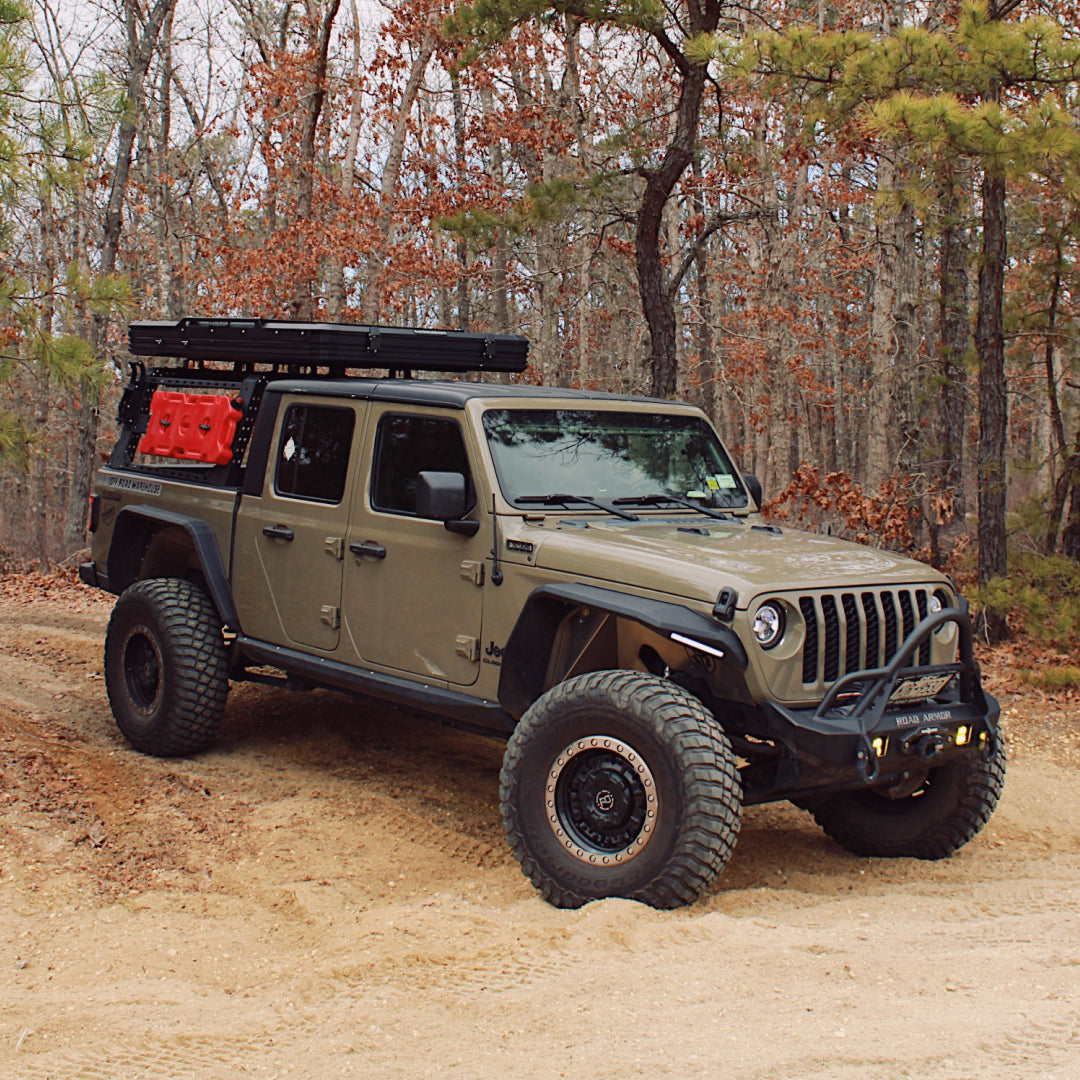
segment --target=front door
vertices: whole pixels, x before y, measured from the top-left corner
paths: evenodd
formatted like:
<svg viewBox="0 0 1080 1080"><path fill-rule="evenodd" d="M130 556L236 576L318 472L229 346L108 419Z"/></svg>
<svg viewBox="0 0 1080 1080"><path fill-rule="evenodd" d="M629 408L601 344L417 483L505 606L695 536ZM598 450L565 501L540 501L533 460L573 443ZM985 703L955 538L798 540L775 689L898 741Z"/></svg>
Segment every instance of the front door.
<svg viewBox="0 0 1080 1080"><path fill-rule="evenodd" d="M457 415L429 411L402 413L388 405L375 407L371 420L376 427L368 489L358 498L347 541L343 606L346 625L356 651L366 664L459 685L472 685L479 672L482 605L486 557L492 541L482 530L470 538L447 530L441 521L420 518L416 512L416 480L421 471L461 472L471 482L470 456Z"/></svg>
<svg viewBox="0 0 1080 1080"><path fill-rule="evenodd" d="M355 451L358 407L351 402L330 404L286 397L282 402L261 496L244 495L236 526L233 566L234 589L241 626L258 626L260 639L288 646L300 645L333 652L339 643L342 576L350 495L355 482L349 462Z"/></svg>

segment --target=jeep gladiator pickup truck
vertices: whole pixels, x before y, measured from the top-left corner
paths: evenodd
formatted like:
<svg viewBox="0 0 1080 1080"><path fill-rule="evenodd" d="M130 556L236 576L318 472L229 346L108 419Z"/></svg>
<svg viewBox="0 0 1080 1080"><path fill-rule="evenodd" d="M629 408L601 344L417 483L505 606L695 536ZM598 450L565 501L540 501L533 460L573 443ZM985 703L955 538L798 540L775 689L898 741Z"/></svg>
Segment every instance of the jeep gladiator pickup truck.
<svg viewBox="0 0 1080 1080"><path fill-rule="evenodd" d="M739 474L705 414L691 405L532 385L505 377L525 369L528 343L519 337L334 324L193 318L130 325L134 361L119 409L120 436L91 499L92 560L81 567L82 580L118 595L105 642L105 680L116 722L133 748L155 755L189 755L212 745L222 721L230 681L255 680L293 689L330 687L396 703L507 739L500 789L502 813L512 853L544 898L563 907L614 895L668 908L694 902L724 868L736 842L742 806L787 799L806 809L838 844L859 855L945 858L980 831L998 800L1006 771L996 701L982 691L966 606L949 579L916 560L766 523L756 479ZM475 372L501 372L501 382L466 381Z"/></svg>

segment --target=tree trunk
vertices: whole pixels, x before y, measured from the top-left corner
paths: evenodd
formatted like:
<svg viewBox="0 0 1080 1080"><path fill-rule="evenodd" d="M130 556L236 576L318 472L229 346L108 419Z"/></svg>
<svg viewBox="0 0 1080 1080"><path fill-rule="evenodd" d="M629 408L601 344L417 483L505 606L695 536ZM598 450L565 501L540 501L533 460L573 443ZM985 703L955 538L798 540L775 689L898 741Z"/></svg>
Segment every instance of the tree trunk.
<svg viewBox="0 0 1080 1080"><path fill-rule="evenodd" d="M1080 560L1080 431L1078 431L1075 449L1068 462L1064 474L1071 489L1069 516L1062 537L1062 554L1075 560Z"/></svg>
<svg viewBox="0 0 1080 1080"><path fill-rule="evenodd" d="M1056 463L1063 462L1061 471L1053 485L1053 494L1048 515L1043 548L1044 554L1053 554L1057 545L1058 532L1061 527L1070 480L1070 461L1066 459L1066 441L1063 417L1058 393L1055 358L1055 337L1062 279L1063 254L1059 237L1055 254L1056 259L1047 318L1047 330L1044 351L1044 366L1050 410L1050 430L1053 441L1050 457L1052 477L1056 469Z"/></svg>
<svg viewBox="0 0 1080 1080"><path fill-rule="evenodd" d="M931 481L932 501L927 514L932 562L939 566L948 554L944 549L944 542L962 530L965 514L964 473L964 440L967 412L967 374L964 361L970 335L968 307L968 248L966 231L961 222L961 204L955 178L949 177L942 197L945 226L941 239L939 278L939 344L938 363L940 390L936 403L937 420L936 463Z"/></svg>
<svg viewBox="0 0 1080 1080"><path fill-rule="evenodd" d="M695 260L695 279L697 299L697 318L695 323L698 366L699 402L702 409L715 421L715 365L711 287L707 245L701 245ZM694 199L694 214L704 222L706 207L698 185ZM700 178L700 167L695 159L694 166L695 175Z"/></svg>
<svg viewBox="0 0 1080 1080"><path fill-rule="evenodd" d="M861 480L869 487L876 488L893 470L894 425L882 422L882 418L890 414L890 398L896 354L897 258L899 246L897 217L891 210L881 209L875 228L872 306L870 316L869 372L866 387L866 412L869 422L867 436L867 455ZM896 167L888 158L879 158L877 170L877 193L892 193L896 186Z"/></svg>
<svg viewBox="0 0 1080 1080"><path fill-rule="evenodd" d="M412 64L408 80L399 105L384 167L380 193L380 210L377 226L377 248L371 252L371 269L366 286L362 306L363 321L368 324L376 323L380 316L382 301L381 294L386 276L385 262L392 235L392 212L401 170L409 117L421 86L423 76L434 50L435 42L434 34L429 27L424 30L417 54Z"/></svg>
<svg viewBox="0 0 1080 1080"><path fill-rule="evenodd" d="M664 209L674 188L693 158L706 73L705 66L687 64L679 94L676 129L659 169L645 172L646 186L638 214L635 238L635 252L642 309L650 334L651 395L660 398L675 397L677 390L676 322L673 297L667 288L661 252L661 241Z"/></svg>
<svg viewBox="0 0 1080 1080"><path fill-rule="evenodd" d="M465 113L460 81L456 74L451 74L451 85L453 104L455 160L456 176L455 184L459 193L465 184L467 171L465 137ZM464 331L469 331L471 323L471 313L468 271L468 243L464 236L457 236L455 246L455 254L458 265L458 277L456 289L457 307L457 328Z"/></svg>
<svg viewBox="0 0 1080 1080"><path fill-rule="evenodd" d="M978 499L978 582L983 585L994 578L1007 576L1006 521L1006 476L1005 459L1007 428L1007 409L1003 321L1004 277L1006 258L1006 187L1004 177L988 168L984 175L982 187L983 250L978 282L979 306L976 333L976 343L980 366L979 380ZM980 621L980 631L992 642L1002 641L1006 634L1005 619L984 609Z"/></svg>
<svg viewBox="0 0 1080 1080"><path fill-rule="evenodd" d="M509 259L508 243L505 230L500 229L497 233L491 254L492 265L491 278L492 308L492 322L497 333L510 333L510 321L507 291L507 266ZM501 138L496 135L491 140L490 151L491 155L489 171L497 191L502 193L505 188L504 158ZM490 125L494 112L494 99L489 85L481 85L479 92L482 112L486 122Z"/></svg>
<svg viewBox="0 0 1080 1080"><path fill-rule="evenodd" d="M359 16L356 0L351 0L353 47L351 73L353 84L348 125L348 132L343 161L340 191L345 214L351 212L351 203L354 190L356 157L359 145L363 98L360 82L361 36ZM344 255L339 252L333 256L328 272L327 303L327 313L330 321L340 321L346 300L345 264Z"/></svg>
<svg viewBox="0 0 1080 1080"><path fill-rule="evenodd" d="M650 334L651 395L662 398L675 397L678 388L677 333L673 290L665 278L661 248L664 209L675 187L694 157L707 72L706 64L689 62L684 53L679 52L664 30L653 30L655 41L675 66L680 81L674 131L658 169L639 169L646 183L637 218L635 237L635 255L642 309ZM686 33L691 37L714 32L718 25L722 9L717 0L688 0Z"/></svg>
<svg viewBox="0 0 1080 1080"><path fill-rule="evenodd" d="M124 7L127 27L128 65L125 82L125 109L119 126L116 158L104 221L99 272L103 277L115 273L126 197L136 133L144 110L146 76L163 27L175 8L176 0L158 0L140 26L140 5L134 0L125 0ZM72 519L68 522L72 538L78 535L80 544L85 535L83 507L93 480L99 418L98 394L85 386L76 417L76 428L79 433L77 452L72 463L71 485L81 522ZM106 350L107 315L94 313L91 324L91 345L100 356Z"/></svg>
<svg viewBox="0 0 1080 1080"><path fill-rule="evenodd" d="M316 0L308 0L308 46L314 57L314 64L302 119L298 166L299 170L296 212L297 240L297 265L302 267L304 263L303 250L306 246L304 225L312 216L314 197L314 180L316 168L316 138L326 95L326 77L329 43L340 0L330 0L320 20ZM309 322L314 316L314 296L317 285L312 276L301 272L300 279L295 284L293 307L296 317Z"/></svg>

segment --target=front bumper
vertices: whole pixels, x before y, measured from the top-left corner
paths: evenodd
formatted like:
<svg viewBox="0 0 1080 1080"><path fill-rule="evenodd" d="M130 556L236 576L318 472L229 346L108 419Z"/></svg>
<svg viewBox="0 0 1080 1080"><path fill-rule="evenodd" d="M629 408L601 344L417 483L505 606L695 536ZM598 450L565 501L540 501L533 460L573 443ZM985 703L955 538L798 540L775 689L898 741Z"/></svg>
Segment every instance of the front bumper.
<svg viewBox="0 0 1080 1080"><path fill-rule="evenodd" d="M999 735L1000 708L996 700L982 690L980 673L973 655L973 636L966 609L946 608L921 620L886 667L855 672L837 680L817 708L791 709L772 702L764 705L768 741L774 752L753 761L741 771L746 804L823 795L836 791L891 784L967 753L992 753ZM959 630L958 659L948 664L914 666L910 663L929 636L951 621Z"/></svg>

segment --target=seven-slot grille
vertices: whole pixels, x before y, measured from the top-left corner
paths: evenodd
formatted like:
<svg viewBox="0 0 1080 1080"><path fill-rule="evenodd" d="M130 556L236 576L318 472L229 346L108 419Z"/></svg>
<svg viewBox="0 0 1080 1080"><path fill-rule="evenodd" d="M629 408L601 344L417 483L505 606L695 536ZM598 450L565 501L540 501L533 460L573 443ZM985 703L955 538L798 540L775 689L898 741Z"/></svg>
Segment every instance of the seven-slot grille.
<svg viewBox="0 0 1080 1080"><path fill-rule="evenodd" d="M885 590L868 590L800 596L798 603L805 622L806 632L803 654L802 682L807 685L835 682L841 676L855 671L886 666L904 639L927 614L930 592L925 588ZM924 666L930 662L931 645L928 638L918 649L914 662Z"/></svg>

